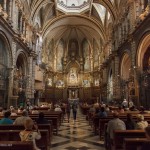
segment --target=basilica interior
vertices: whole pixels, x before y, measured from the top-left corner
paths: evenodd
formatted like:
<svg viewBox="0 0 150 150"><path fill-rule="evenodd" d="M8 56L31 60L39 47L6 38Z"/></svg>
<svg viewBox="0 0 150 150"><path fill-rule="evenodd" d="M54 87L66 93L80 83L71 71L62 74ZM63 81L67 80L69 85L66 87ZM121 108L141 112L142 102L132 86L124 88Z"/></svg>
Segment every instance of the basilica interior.
<svg viewBox="0 0 150 150"><path fill-rule="evenodd" d="M91 0L14 0L0 0L0 40L1 44L0 53L0 104L5 107L16 104L19 89L22 88L28 98L33 99L36 104L37 100L49 102L62 101L69 99L78 99L85 102L89 102L92 100L104 101L105 103L122 101L124 99L133 100L136 105L142 105L149 108L150 88L149 76L150 72L150 58L149 41L150 37L149 24L149 0Z"/></svg>
<svg viewBox="0 0 150 150"><path fill-rule="evenodd" d="M13 106L17 107L18 94L20 89L24 91L26 98L30 99L35 106L42 102L53 103L64 102L73 100L77 100L81 103L92 104L93 102L111 104L121 103L124 99L133 101L136 106L143 106L148 110L150 107L150 21L150 0L0 0L0 106L5 107ZM76 141L76 136L73 140ZM83 140L80 137L80 142Z"/></svg>

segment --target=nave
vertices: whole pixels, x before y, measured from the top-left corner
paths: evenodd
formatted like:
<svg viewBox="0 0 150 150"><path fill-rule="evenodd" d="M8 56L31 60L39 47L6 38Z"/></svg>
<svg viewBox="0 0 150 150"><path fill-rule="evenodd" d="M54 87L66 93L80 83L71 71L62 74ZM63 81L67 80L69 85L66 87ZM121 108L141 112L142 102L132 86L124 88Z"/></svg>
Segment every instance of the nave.
<svg viewBox="0 0 150 150"><path fill-rule="evenodd" d="M104 150L103 143L104 145L104 142L99 140L99 136L94 134L91 127L89 125L88 121L86 121L86 116L81 114L80 111L81 110L78 110L77 117L77 119L75 123L73 121L72 113L71 115L69 124L65 116L64 122L62 124L60 128L57 136L53 136L52 144L51 149L52 150Z"/></svg>

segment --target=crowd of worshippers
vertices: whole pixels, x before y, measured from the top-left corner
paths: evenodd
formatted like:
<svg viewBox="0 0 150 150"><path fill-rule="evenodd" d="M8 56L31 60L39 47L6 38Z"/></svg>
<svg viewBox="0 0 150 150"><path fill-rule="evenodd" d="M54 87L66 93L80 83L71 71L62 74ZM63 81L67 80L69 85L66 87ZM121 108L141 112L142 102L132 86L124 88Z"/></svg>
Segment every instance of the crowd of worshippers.
<svg viewBox="0 0 150 150"><path fill-rule="evenodd" d="M24 126L25 129L19 133L19 134L21 141L33 141L34 150L40 150L36 145L35 139L36 140L37 140L41 138L41 135L39 130L38 129L38 124L49 124L49 122L45 117L43 112L40 112L39 111L37 120L33 121L29 116L29 112L21 107L20 109L16 110L11 106L9 110L4 109L0 108L0 117L1 115L0 125L20 125ZM11 116L16 116L16 119L14 120L11 119ZM20 115L21 113L21 115L17 116L18 111Z"/></svg>
<svg viewBox="0 0 150 150"><path fill-rule="evenodd" d="M150 126L149 126L147 121L144 120L144 114L149 114L149 111L145 111L147 110L142 106L141 106L138 108L137 109L131 100L130 103L125 100L124 100L121 105L116 108L118 109L113 110L112 108L114 107L110 106L107 106L109 105L103 104L99 105L98 107L94 104L90 107L89 112L91 114L92 118L97 117L102 118L106 118L110 115L108 114L112 114L113 117L108 122L106 130L106 134L107 136L105 137L109 144L111 145L114 140L113 139L114 134L114 130L145 130L147 134L146 135L149 140L150 140ZM121 120L118 116L122 114L125 114L126 116L126 121ZM136 117L136 122L133 118L132 112L134 111L135 113L136 111L139 112L135 115ZM149 147L150 149L150 145L149 143ZM142 150L144 150L143 148Z"/></svg>

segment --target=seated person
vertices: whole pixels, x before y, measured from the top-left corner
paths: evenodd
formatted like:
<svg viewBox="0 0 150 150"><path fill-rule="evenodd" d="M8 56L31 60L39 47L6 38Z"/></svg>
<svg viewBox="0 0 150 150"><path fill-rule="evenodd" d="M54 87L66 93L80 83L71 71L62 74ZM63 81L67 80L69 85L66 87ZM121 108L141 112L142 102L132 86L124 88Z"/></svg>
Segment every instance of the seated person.
<svg viewBox="0 0 150 150"><path fill-rule="evenodd" d="M134 107L136 106L133 106L128 109L131 111L136 111L138 110Z"/></svg>
<svg viewBox="0 0 150 150"><path fill-rule="evenodd" d="M62 110L59 105L56 105L56 109L55 107L54 111L62 111Z"/></svg>
<svg viewBox="0 0 150 150"><path fill-rule="evenodd" d="M104 107L101 107L100 112L96 115L98 115L98 117L102 118L107 117L107 114Z"/></svg>
<svg viewBox="0 0 150 150"><path fill-rule="evenodd" d="M126 126L124 122L123 121L119 119L119 114L120 113L116 112L114 113L113 114L113 119L108 122L107 131L107 140L109 144L107 145L111 145L113 141L114 136L113 132L115 131L113 130L126 130Z"/></svg>
<svg viewBox="0 0 150 150"><path fill-rule="evenodd" d="M49 123L47 119L43 118L45 117L43 112L40 112L39 114L39 118L36 120L37 124L48 124Z"/></svg>
<svg viewBox="0 0 150 150"><path fill-rule="evenodd" d="M94 104L90 107L89 112L93 115L94 115L96 111L95 106L94 108Z"/></svg>
<svg viewBox="0 0 150 150"><path fill-rule="evenodd" d="M11 110L11 116L17 116L17 114L14 108L12 109Z"/></svg>
<svg viewBox="0 0 150 150"><path fill-rule="evenodd" d="M4 108L0 107L0 116L1 116L5 115L3 113L3 109Z"/></svg>
<svg viewBox="0 0 150 150"><path fill-rule="evenodd" d="M21 140L22 141L33 141L34 150L40 150L36 145L36 141L34 140L37 140L41 138L41 135L39 129L38 131L38 126L35 124L34 123L32 119L28 119L25 121L24 128L25 126L25 130L24 130L19 133ZM33 126L35 129L36 130L33 130Z"/></svg>
<svg viewBox="0 0 150 150"><path fill-rule="evenodd" d="M142 130L146 128L148 126L148 122L146 121L144 121L144 116L140 114L137 115L137 120L136 129Z"/></svg>
<svg viewBox="0 0 150 150"><path fill-rule="evenodd" d="M28 116L28 112L25 110L22 112L22 116L16 118L13 124L16 125L24 125L26 120L28 119L32 119Z"/></svg>
<svg viewBox="0 0 150 150"><path fill-rule="evenodd" d="M141 150L149 150L150 148L150 126L149 126L145 128L145 132L147 140L147 141L143 143Z"/></svg>
<svg viewBox="0 0 150 150"><path fill-rule="evenodd" d="M135 121L133 119L131 114L127 114L127 120L125 122L127 131L128 130L134 130L136 125Z"/></svg>
<svg viewBox="0 0 150 150"><path fill-rule="evenodd" d="M105 110L106 112L110 112L110 109L108 105L106 105Z"/></svg>
<svg viewBox="0 0 150 150"><path fill-rule="evenodd" d="M23 106L20 106L20 108L18 108L18 113L22 113L24 109Z"/></svg>
<svg viewBox="0 0 150 150"><path fill-rule="evenodd" d="M33 108L31 113L34 114L39 114L39 112L35 106L34 108Z"/></svg>
<svg viewBox="0 0 150 150"><path fill-rule="evenodd" d="M124 110L122 106L120 106L118 110L118 113L124 113Z"/></svg>
<svg viewBox="0 0 150 150"><path fill-rule="evenodd" d="M13 124L13 120L12 120L9 118L11 114L11 112L10 111L6 111L4 114L4 119L3 117L0 121L1 126L3 124L8 125L9 124Z"/></svg>
<svg viewBox="0 0 150 150"><path fill-rule="evenodd" d="M142 114L146 114L148 112L145 112L145 108L142 106L140 106L139 110L141 115Z"/></svg>

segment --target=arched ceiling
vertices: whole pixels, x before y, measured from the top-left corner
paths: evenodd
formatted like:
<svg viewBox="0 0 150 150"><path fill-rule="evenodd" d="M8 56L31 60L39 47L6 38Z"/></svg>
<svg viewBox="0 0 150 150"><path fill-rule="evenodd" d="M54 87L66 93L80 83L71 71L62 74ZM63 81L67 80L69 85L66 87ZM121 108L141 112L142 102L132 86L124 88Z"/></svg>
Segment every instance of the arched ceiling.
<svg viewBox="0 0 150 150"><path fill-rule="evenodd" d="M78 42L83 41L81 40L86 39L91 42L94 38L99 44L99 41L103 41L100 43L107 43L108 40L110 40L110 35L112 28L113 24L117 23L119 19L119 17L123 11L124 6L125 7L128 0L120 1L122 0L19 0L23 2L24 6L24 11L29 13L28 14L28 20L30 20L30 23L35 27L38 25L39 32L42 34L43 40L48 39L54 39L57 43L60 39L64 39L65 41L69 41L69 39L77 39ZM67 10L67 7L72 9L72 11L65 11L58 8L58 3L61 3ZM82 11L74 11L74 9L84 7L82 6L86 4L87 5L88 3L88 7Z"/></svg>

